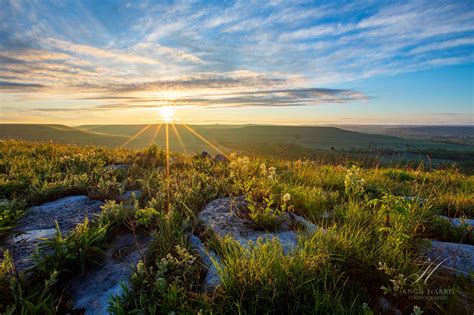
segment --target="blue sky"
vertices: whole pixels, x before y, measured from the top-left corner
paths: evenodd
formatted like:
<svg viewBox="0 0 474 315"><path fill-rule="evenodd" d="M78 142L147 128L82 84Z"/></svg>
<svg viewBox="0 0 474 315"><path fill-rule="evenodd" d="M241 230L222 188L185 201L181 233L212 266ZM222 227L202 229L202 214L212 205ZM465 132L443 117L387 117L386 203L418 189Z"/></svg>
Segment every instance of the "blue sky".
<svg viewBox="0 0 474 315"><path fill-rule="evenodd" d="M136 123L153 122L159 118L157 106L173 106L178 120L189 123L368 124L473 124L474 58L474 1L256 1L70 1L0 0L0 90L2 122L34 122L74 124L97 123Z"/></svg>

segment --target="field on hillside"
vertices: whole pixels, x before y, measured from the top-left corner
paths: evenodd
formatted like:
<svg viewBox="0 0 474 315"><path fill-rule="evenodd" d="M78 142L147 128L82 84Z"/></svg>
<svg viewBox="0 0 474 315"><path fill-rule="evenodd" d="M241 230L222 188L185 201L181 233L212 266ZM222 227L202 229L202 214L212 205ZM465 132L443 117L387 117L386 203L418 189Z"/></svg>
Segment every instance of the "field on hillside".
<svg viewBox="0 0 474 315"><path fill-rule="evenodd" d="M333 160L337 158L342 161L351 159L361 161L368 165L396 165L400 163L416 165L422 163L426 166L438 166L455 163L464 169L473 170L474 150L473 145L434 142L421 139L405 139L394 136L356 132L333 127L258 126L228 125L202 125L188 126L180 124L171 124L169 128L170 147L172 151L188 154L194 154L206 151L214 154L223 151L290 159L300 158ZM52 141L58 143L84 145L98 145L112 147L121 146L125 148L141 149L151 145L165 146L165 125L95 125L72 127L57 125L5 125L0 125L0 139L20 139L30 141Z"/></svg>
<svg viewBox="0 0 474 315"><path fill-rule="evenodd" d="M116 235L128 233L136 238L152 236L151 245L142 254L125 286L109 299L109 311L116 314L131 312L150 314L286 314L290 313L307 314L374 314L399 310L405 314L468 313L474 309L472 275L454 276L451 270L440 267L443 261L427 259L430 240L474 245L472 229L463 224L456 228L437 215L466 219L474 217L474 178L455 169L431 170L423 168L362 168L349 161L333 160L286 160L230 154L227 162L197 155L172 154L169 180L165 175L166 154L155 145L140 150L0 140L0 240L1 244L0 283L0 313L63 313L72 311L75 301L68 288L104 263L103 257ZM31 267L26 270L18 270L18 263L6 245L8 239L21 232L19 224L32 207L72 195L84 195L104 203L99 214L89 217L68 233L62 233L57 222L55 235L41 241ZM220 237L196 218L205 205L218 198L240 196L246 199L245 218L255 230L264 233L278 230L283 214L289 212L299 215L318 227L311 235L298 232L298 245L288 254L278 241L260 241L252 246L244 247L229 237ZM204 242L205 252L214 251L220 260L212 259L220 281L214 291L203 292L203 282L206 275L205 257L191 248L190 235L196 235ZM310 130L301 129L301 137L294 142L303 143L311 140ZM137 192L128 200L117 198L127 191ZM227 130L219 130L220 140L228 138ZM108 130L87 128L100 136ZM277 139L288 135L283 131L272 135ZM206 127L198 130L211 139ZM117 136L128 137L132 132L124 131ZM243 127L240 137L250 137ZM431 292L445 292L437 299Z"/></svg>
<svg viewBox="0 0 474 315"><path fill-rule="evenodd" d="M347 130L372 134L377 134L388 135L410 139L415 139L439 142L450 143L455 144L474 145L474 126L399 126L377 125L341 125L340 128Z"/></svg>

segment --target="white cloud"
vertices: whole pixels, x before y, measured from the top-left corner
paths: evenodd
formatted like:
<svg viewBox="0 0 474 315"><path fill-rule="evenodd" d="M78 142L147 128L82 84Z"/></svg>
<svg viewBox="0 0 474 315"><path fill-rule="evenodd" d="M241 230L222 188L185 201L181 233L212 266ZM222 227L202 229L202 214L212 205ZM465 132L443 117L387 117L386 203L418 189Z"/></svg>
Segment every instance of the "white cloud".
<svg viewBox="0 0 474 315"><path fill-rule="evenodd" d="M49 37L50 38L43 39L42 42L45 46L70 52L80 55L84 55L89 56L95 58L102 58L106 59L111 62L129 62L147 64L157 64L161 63L157 60L117 50L111 49L103 49L88 45L77 44L70 42Z"/></svg>
<svg viewBox="0 0 474 315"><path fill-rule="evenodd" d="M410 54L419 54L433 51L446 49L458 47L463 46L470 46L474 45L474 38L459 38L457 39L449 40L426 45L419 46L416 48L410 51Z"/></svg>

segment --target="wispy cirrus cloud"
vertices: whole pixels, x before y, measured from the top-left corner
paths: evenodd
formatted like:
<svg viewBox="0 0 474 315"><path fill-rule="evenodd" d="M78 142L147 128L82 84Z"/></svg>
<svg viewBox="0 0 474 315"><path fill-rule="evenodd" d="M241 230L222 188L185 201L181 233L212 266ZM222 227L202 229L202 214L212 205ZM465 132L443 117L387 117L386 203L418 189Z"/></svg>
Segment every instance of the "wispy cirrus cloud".
<svg viewBox="0 0 474 315"><path fill-rule="evenodd" d="M310 88L308 89L291 89L257 90L231 93L205 94L168 98L150 98L123 96L94 96L86 97L87 100L105 101L107 103L94 106L70 108L36 108L33 110L47 112L77 111L92 110L96 111L105 110L155 108L160 105L179 106L222 107L271 107L294 106L311 106L320 104L335 103L344 103L356 100L368 100L370 97L354 90Z"/></svg>
<svg viewBox="0 0 474 315"><path fill-rule="evenodd" d="M148 64L158 64L160 61L153 59L149 58L138 55L120 51L112 49L107 49L97 48L93 46L77 44L66 41L53 38L46 38L41 42L45 45L53 48L62 50L70 52L75 54L89 56L93 58L102 58L112 62L116 61L121 62L135 63Z"/></svg>

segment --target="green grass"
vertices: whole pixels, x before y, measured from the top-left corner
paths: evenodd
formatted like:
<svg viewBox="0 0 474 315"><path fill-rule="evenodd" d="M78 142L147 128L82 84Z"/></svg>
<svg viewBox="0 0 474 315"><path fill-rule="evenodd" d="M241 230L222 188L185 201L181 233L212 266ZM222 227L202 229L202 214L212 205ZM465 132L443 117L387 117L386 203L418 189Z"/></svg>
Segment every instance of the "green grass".
<svg viewBox="0 0 474 315"><path fill-rule="evenodd" d="M10 200L2 205L0 226L4 235L10 232L27 207L72 194L87 194L91 197L106 201L126 190L142 189L141 197L126 204L107 201L98 220L84 222L69 234L59 233L40 247L36 264L28 278L15 270L15 263L7 252L3 252L0 268L0 312L23 313L63 313L69 311L68 297L62 290L71 277L85 272L102 258L102 252L117 231L130 230L139 233L150 233L155 237L145 259L139 263L124 294L111 300L110 311L117 314L134 313L157 314L173 312L178 314L211 313L269 314L294 312L311 314L342 313L367 314L381 312L376 299L383 295L406 314L418 307L426 313L441 313L456 310L466 302L458 295L449 296L446 301L421 300L413 301L404 291L441 288L469 292L472 288L472 282L457 280L437 269L422 257L426 237L438 236L449 241L465 241L464 235L445 227L442 234L435 214L444 214L471 217L474 176L467 175L454 168L428 171L422 167L366 168L355 166L354 162L338 160L278 160L269 158L232 155L229 164L175 153L171 167L171 204L166 205L165 155L158 147L151 147L141 150L5 141L0 141L0 198ZM250 202L249 211L257 226L266 229L274 228L281 211L292 211L303 216L324 229L309 237L303 236L292 255L284 255L278 241L261 242L250 248L243 248L230 239L220 239L199 225L195 217L206 203L217 198L242 195ZM204 271L199 259L189 247L187 237L190 232L201 235L207 247L218 251L224 264L218 271L224 284L213 294L204 294L199 290ZM113 171L103 168L110 163L129 163L129 169ZM408 200L403 196L416 196L417 200Z"/></svg>

